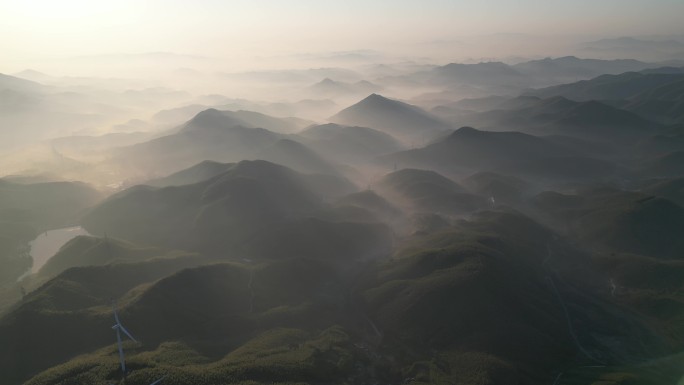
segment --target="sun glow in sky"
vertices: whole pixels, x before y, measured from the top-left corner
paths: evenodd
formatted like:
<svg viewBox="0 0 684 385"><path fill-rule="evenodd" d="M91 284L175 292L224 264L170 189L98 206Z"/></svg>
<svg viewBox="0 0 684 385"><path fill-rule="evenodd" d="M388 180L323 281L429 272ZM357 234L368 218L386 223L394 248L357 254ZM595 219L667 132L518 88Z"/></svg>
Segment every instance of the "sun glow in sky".
<svg viewBox="0 0 684 385"><path fill-rule="evenodd" d="M122 12L131 10L133 2L127 1L113 1L109 2L99 1L77 0L62 0L58 1L44 0L22 0L4 4L3 10L21 18L25 21L31 22L68 21L85 21L84 18L95 18L101 20L113 12L122 11Z"/></svg>
<svg viewBox="0 0 684 385"><path fill-rule="evenodd" d="M684 0L577 0L571 1L549 0L499 0L486 2L471 0L349 0L343 1L321 0L115 0L0 0L0 49L6 61L19 63L26 59L65 57L114 53L169 52L228 57L240 52L250 52L265 56L282 54L286 52L307 52L364 49L383 49L400 44L419 45L427 41L458 39L463 36L519 33L548 36L577 34L595 37L637 35L684 35L684 23L680 23L684 10Z"/></svg>

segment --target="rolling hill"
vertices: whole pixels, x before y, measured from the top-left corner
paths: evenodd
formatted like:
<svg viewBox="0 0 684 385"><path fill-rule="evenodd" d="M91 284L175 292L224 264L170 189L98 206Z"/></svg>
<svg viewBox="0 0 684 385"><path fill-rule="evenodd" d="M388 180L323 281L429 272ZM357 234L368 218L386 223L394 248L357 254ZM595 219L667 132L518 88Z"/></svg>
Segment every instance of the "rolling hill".
<svg viewBox="0 0 684 385"><path fill-rule="evenodd" d="M322 157L323 156L303 144L291 139L282 139L263 149L254 156L255 159L260 159L287 166L304 173L312 173L338 175L339 171L335 166Z"/></svg>
<svg viewBox="0 0 684 385"><path fill-rule="evenodd" d="M647 90L635 96L629 100L621 104L621 107L652 120L668 124L684 123L684 85L684 77L680 80L662 85L653 89Z"/></svg>
<svg viewBox="0 0 684 385"><path fill-rule="evenodd" d="M475 171L490 171L547 178L572 179L595 178L613 174L616 167L608 162L578 155L575 151L547 139L518 132L500 132L480 131L470 127L462 127L444 139L422 148L390 154L379 158L380 163L388 165L395 164L402 168L411 167L432 169L449 174L471 174Z"/></svg>
<svg viewBox="0 0 684 385"><path fill-rule="evenodd" d="M5 74L0 73L0 90L11 90L17 92L38 92L47 88L47 87L39 83L21 78Z"/></svg>
<svg viewBox="0 0 684 385"><path fill-rule="evenodd" d="M622 316L615 306L598 296L586 295L588 288L580 281L595 275L587 269L587 257L558 241L548 229L515 212L485 212L455 226L432 234L416 236L403 246L393 259L380 267L364 293L368 311L387 340L398 339L397 348L406 347L406 357L414 383L544 383L557 377L558 370L570 369L572 365L559 369L553 362L573 363L578 367L585 365L609 365L627 358L647 354L636 335L646 338L643 342L655 349L662 341L647 338L649 331L634 317ZM609 341L619 341L619 349Z"/></svg>
<svg viewBox="0 0 684 385"><path fill-rule="evenodd" d="M684 74L627 72L619 75L604 75L588 80L544 88L528 92L527 94L544 98L556 96L563 96L569 99L577 101L606 100L622 100L631 99L639 95L665 85L680 81L684 78Z"/></svg>
<svg viewBox="0 0 684 385"><path fill-rule="evenodd" d="M160 187L178 186L198 183L210 179L227 171L235 165L234 163L222 163L211 161L204 161L185 169L161 178L148 181L144 184L151 186Z"/></svg>
<svg viewBox="0 0 684 385"><path fill-rule="evenodd" d="M472 194L456 183L434 171L415 169L404 169L385 175L379 183L378 188L382 193L395 201L400 205L407 207L414 211L425 212L448 215L453 215L471 212L488 206L486 199Z"/></svg>
<svg viewBox="0 0 684 385"><path fill-rule="evenodd" d="M679 235L684 229L684 209L671 201L651 195L621 191L609 188L585 190L577 194L563 194L555 192L544 192L534 197L534 204L543 212L555 221L558 227L577 239L600 249L614 252L629 253L664 258L681 258L684 247L684 243Z"/></svg>
<svg viewBox="0 0 684 385"><path fill-rule="evenodd" d="M533 187L531 184L519 178L490 172L478 172L462 180L462 184L471 191L481 196L493 198L493 204L502 203L512 205L520 204Z"/></svg>
<svg viewBox="0 0 684 385"><path fill-rule="evenodd" d="M222 163L210 161L205 161L162 178L150 180L145 182L146 185L156 187L164 187L188 185L202 182L227 172L237 164L233 163ZM308 174L304 181L305 185L317 194L325 198L336 197L348 194L357 190L357 187L351 182L342 176L331 174ZM305 167L310 167L313 165L308 165Z"/></svg>
<svg viewBox="0 0 684 385"><path fill-rule="evenodd" d="M674 151L658 157L644 164L642 169L638 170L643 176L657 177L680 177L684 175L684 150L677 151Z"/></svg>
<svg viewBox="0 0 684 385"><path fill-rule="evenodd" d="M684 178L669 179L657 179L646 182L644 187L639 190L642 193L656 196L667 199L684 207Z"/></svg>
<svg viewBox="0 0 684 385"><path fill-rule="evenodd" d="M306 90L316 97L355 97L361 95L367 95L370 93L382 91L382 87L367 81L361 80L355 83L336 81L330 78L326 78L310 86Z"/></svg>
<svg viewBox="0 0 684 385"><path fill-rule="evenodd" d="M217 111L208 110L200 113L186 124L179 132L115 150L113 154L113 161L130 173L138 172L144 175L165 175L191 166L205 160L211 160L219 162L232 162L250 158L259 151L283 138L282 135L260 128L251 128L233 125L234 121L230 119L225 120L224 116Z"/></svg>
<svg viewBox="0 0 684 385"><path fill-rule="evenodd" d="M264 161L243 161L229 167L224 173L198 183L161 188L146 186L137 186L113 196L93 209L84 219L84 226L93 234L105 234L142 243L204 251L213 255L283 258L294 254L338 258L367 256L364 247L370 247L371 255L384 252L389 240L386 229L381 225L330 222L314 218L324 216L321 197L315 188L317 176L309 177L282 166ZM326 243L339 245L334 252L326 251Z"/></svg>
<svg viewBox="0 0 684 385"><path fill-rule="evenodd" d="M239 382L262 384L278 381L309 383L333 383L351 379L359 383L383 382L438 383L544 383L556 379L560 370L568 384L625 376L641 381L678 379L677 368L649 360L648 365L624 363L652 354L666 354L668 347L649 331L644 319L626 310L629 306L676 327L677 315L639 301L639 293L649 293L655 288L678 288L681 266L674 262L660 262L622 256L590 260L544 227L516 212L485 212L435 234L420 234L405 240L392 260L383 261L374 268L365 268L354 295L347 297L349 281L325 261L298 259L268 262L256 265L218 264L174 270L161 265L162 261L71 269L29 295L21 306L0 320L0 372L10 385L26 382L32 385L57 385L65 378L87 382L116 381L119 377L108 298L122 296L120 316L142 344L125 344L127 361L132 370L126 383L143 384L165 375L169 384ZM615 278L619 285L616 298L582 282L599 277L587 272L589 262L599 265L602 274ZM28 359L37 345L44 349L40 360ZM60 335L55 337L50 327L42 325L60 325ZM665 301L665 297L649 294L649 300Z"/></svg>
<svg viewBox="0 0 684 385"><path fill-rule="evenodd" d="M306 145L320 153L340 163L355 164L365 162L380 155L398 151L404 148L398 141L388 134L370 128L345 126L330 123L323 125L312 126L299 133L299 136Z"/></svg>
<svg viewBox="0 0 684 385"><path fill-rule="evenodd" d="M295 141L296 137L290 137L262 128L253 127L250 122L246 127L242 118L242 112L234 113L210 109L199 113L184 125L180 131L141 143L113 150L112 162L126 173L136 175L142 179L157 179L155 176L173 173L204 161L225 162L237 162L243 160L263 159L283 164L304 172L337 173L334 166L306 146ZM281 119L272 118L278 121L267 126L282 125ZM261 115L257 123L267 122Z"/></svg>
<svg viewBox="0 0 684 385"><path fill-rule="evenodd" d="M684 95L684 74L678 69L664 68L660 70L647 70L639 72L629 72L617 75L605 75L584 81L556 86L528 92L527 94L542 97L562 96L577 101L589 101L593 100L606 101L614 105L648 119L665 124L674 124L682 122L681 106Z"/></svg>
<svg viewBox="0 0 684 385"><path fill-rule="evenodd" d="M614 60L586 59L570 56L556 58L547 58L520 63L512 66L516 70L526 75L544 79L548 84L559 83L564 83L579 79L588 79L607 74L614 75L632 71L639 71L655 66L652 64L630 59Z"/></svg>
<svg viewBox="0 0 684 385"><path fill-rule="evenodd" d="M486 212L432 235L415 235L402 244L393 259L346 272L324 260L295 258L251 265L224 263L174 270L160 264L183 259L163 259L142 263L69 269L29 295L19 307L0 320L0 374L12 385L33 377L27 384L56 385L64 378L92 381L116 381L119 377L108 296L120 297L120 318L142 343L125 345L127 361L132 370L126 383L142 384L166 374L168 383L219 383L224 380L262 384L271 382L332 383L351 379L359 383L383 382L454 383L455 376L470 383L536 383L554 379L559 368L570 371L602 360L611 363L642 354L644 349L664 349L636 317L623 315L615 305L591 293L578 277L586 278L587 257L568 246L547 229L517 212ZM28 359L37 345L45 347L40 359ZM60 335L48 338L52 329L42 325L60 325Z"/></svg>
<svg viewBox="0 0 684 385"><path fill-rule="evenodd" d="M514 130L541 135L564 135L580 138L610 142L618 141L630 143L656 133L663 127L659 124L649 121L634 113L596 101L576 102L560 96L545 99L533 100L528 100L518 108L512 108L505 106L499 109L458 117L458 120L481 126L488 127L499 130Z"/></svg>
<svg viewBox="0 0 684 385"><path fill-rule="evenodd" d="M466 85L489 86L521 86L525 85L527 81L527 77L512 67L500 62L480 62L482 63L470 64L452 63L408 76L410 80L421 84L425 84L445 86Z"/></svg>

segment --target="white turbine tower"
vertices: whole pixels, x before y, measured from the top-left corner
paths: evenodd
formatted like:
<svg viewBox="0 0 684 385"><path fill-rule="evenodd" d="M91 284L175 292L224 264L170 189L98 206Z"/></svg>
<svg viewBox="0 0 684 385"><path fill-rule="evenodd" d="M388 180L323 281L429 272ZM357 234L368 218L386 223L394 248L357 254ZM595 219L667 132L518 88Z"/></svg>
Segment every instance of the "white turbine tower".
<svg viewBox="0 0 684 385"><path fill-rule="evenodd" d="M127 330L121 323L119 319L116 307L116 303L113 304L113 311L116 324L111 328L116 330L117 341L119 354L120 364L124 377L126 376L125 357L122 344L122 339L121 332L123 332L128 338L134 342L138 342Z"/></svg>
<svg viewBox="0 0 684 385"><path fill-rule="evenodd" d="M159 384L162 380L166 378L167 377L166 375L162 377L150 384L151 385L155 385ZM115 384L109 384L112 385L117 385Z"/></svg>

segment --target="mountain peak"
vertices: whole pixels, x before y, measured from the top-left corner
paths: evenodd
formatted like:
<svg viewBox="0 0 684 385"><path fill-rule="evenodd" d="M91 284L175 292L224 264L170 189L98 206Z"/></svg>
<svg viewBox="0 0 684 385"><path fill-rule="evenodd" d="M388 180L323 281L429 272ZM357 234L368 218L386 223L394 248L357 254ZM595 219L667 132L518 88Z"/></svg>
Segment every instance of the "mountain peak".
<svg viewBox="0 0 684 385"><path fill-rule="evenodd" d="M476 135L482 133L482 131L481 131L469 126L465 126L456 130L448 136L451 138L463 136L467 135L469 136Z"/></svg>
<svg viewBox="0 0 684 385"><path fill-rule="evenodd" d="M388 98L376 93L371 93L370 95L358 102L355 106L365 106L373 108L384 108L388 107L395 108L402 106L409 106L404 103L393 99Z"/></svg>
<svg viewBox="0 0 684 385"><path fill-rule="evenodd" d="M218 110L214 108L208 108L208 109L201 111L195 115L196 116L192 119L198 118L207 117L213 117L220 116L222 115L221 111Z"/></svg>
<svg viewBox="0 0 684 385"><path fill-rule="evenodd" d="M193 126L215 126L221 124L222 120L225 120L226 116L220 111L214 108L209 108L198 113L189 121L186 123L186 127Z"/></svg>
<svg viewBox="0 0 684 385"><path fill-rule="evenodd" d="M371 100L378 100L389 101L392 99L389 99L379 94L375 93L371 93L369 96L362 100L362 101Z"/></svg>
<svg viewBox="0 0 684 385"><path fill-rule="evenodd" d="M341 111L331 118L332 122L351 126L370 127L397 136L403 140L413 140L417 139L424 140L426 135L430 136L453 127L418 107L396 100L387 98L376 93L372 93L363 100Z"/></svg>
<svg viewBox="0 0 684 385"><path fill-rule="evenodd" d="M468 126L464 126L460 128L455 131L463 133L474 132L478 132L480 131L472 127Z"/></svg>

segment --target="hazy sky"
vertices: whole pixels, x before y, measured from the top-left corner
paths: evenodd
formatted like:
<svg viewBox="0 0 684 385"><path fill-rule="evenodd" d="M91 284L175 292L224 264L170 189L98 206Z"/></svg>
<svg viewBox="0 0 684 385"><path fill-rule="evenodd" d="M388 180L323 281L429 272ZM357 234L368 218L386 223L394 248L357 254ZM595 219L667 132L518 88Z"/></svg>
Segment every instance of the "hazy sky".
<svg viewBox="0 0 684 385"><path fill-rule="evenodd" d="M0 0L0 52L12 63L34 62L38 58L61 57L110 53L173 52L223 57L249 52L266 56L294 52L306 52L360 49L381 49L395 45L454 39L465 36L505 33L520 33L540 35L558 35L581 34L594 37L602 35L611 36L657 34L684 34L684 0L490 0L486 1L434 0L182 0Z"/></svg>

